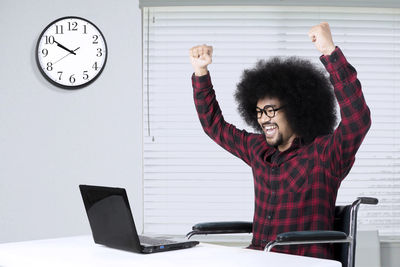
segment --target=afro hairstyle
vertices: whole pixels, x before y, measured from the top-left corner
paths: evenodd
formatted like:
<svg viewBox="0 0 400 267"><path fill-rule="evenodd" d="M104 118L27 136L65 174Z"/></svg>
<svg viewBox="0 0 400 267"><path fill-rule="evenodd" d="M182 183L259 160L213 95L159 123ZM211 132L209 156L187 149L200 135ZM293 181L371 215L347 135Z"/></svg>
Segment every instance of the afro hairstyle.
<svg viewBox="0 0 400 267"><path fill-rule="evenodd" d="M281 106L285 106L284 111L289 124L294 132L303 139L303 142L308 143L312 141L318 136L332 133L336 124L336 101L331 84L328 78L323 71L315 67L310 61L296 57L280 58L282 57L274 57L269 60L259 60L254 68L244 70L241 79L237 86L235 94L235 98L238 103L238 109L240 114L247 124L252 127L258 132L262 133L262 129L258 122L256 112L256 107L259 100L267 97L276 98L280 101Z"/></svg>

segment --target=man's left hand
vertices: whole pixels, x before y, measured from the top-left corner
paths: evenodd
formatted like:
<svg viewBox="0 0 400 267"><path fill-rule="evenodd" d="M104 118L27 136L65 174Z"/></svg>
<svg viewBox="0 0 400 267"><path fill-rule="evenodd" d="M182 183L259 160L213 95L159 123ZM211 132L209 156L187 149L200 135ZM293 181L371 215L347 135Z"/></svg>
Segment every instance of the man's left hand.
<svg viewBox="0 0 400 267"><path fill-rule="evenodd" d="M324 55L329 55L335 50L335 46L332 39L332 36L328 22L324 22L320 24L312 27L309 32L308 34L312 42L314 42L317 49Z"/></svg>

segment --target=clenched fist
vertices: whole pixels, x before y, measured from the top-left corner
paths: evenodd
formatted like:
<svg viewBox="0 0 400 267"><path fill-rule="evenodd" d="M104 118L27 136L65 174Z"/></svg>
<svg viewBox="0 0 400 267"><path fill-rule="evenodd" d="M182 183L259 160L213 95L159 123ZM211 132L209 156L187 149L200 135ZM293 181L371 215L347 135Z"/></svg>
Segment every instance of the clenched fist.
<svg viewBox="0 0 400 267"><path fill-rule="evenodd" d="M311 28L308 34L310 38L315 44L316 48L324 55L329 55L335 50L335 46L333 42L329 24L325 22L322 23Z"/></svg>
<svg viewBox="0 0 400 267"><path fill-rule="evenodd" d="M212 63L212 54L213 50L212 46L202 45L198 46L196 46L190 49L189 52L190 59L196 76L202 76L207 74L208 72L207 66Z"/></svg>

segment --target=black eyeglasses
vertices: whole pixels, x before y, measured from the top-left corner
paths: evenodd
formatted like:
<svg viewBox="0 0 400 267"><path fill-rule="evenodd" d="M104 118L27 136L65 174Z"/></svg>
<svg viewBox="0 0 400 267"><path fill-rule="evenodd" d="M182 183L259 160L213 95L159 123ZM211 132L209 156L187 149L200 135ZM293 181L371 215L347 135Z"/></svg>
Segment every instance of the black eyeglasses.
<svg viewBox="0 0 400 267"><path fill-rule="evenodd" d="M270 105L266 105L263 109L256 107L257 117L259 119L261 118L263 113L268 117L271 118L275 117L277 111L285 107L286 106L282 106L279 108L274 108L274 107Z"/></svg>

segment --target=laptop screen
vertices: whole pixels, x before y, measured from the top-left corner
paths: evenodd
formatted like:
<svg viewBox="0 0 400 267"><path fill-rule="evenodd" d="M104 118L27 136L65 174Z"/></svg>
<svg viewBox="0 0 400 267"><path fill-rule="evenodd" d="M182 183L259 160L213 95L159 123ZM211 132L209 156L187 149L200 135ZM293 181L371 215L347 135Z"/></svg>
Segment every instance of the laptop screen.
<svg viewBox="0 0 400 267"><path fill-rule="evenodd" d="M80 185L81 192L85 206L90 225L95 243L102 244L111 247L138 252L140 252L141 248L140 243L134 223L132 214L130 208L125 189L121 188L113 188L96 186Z"/></svg>

